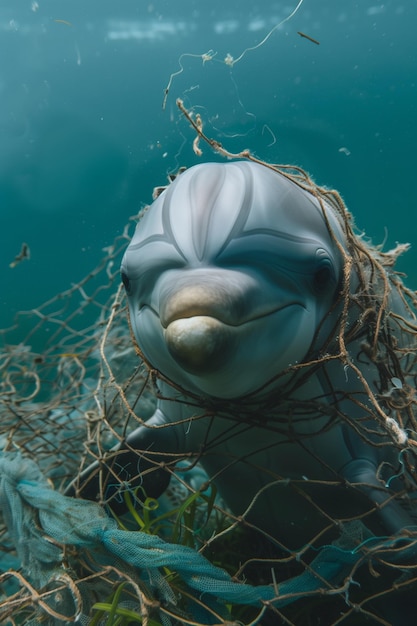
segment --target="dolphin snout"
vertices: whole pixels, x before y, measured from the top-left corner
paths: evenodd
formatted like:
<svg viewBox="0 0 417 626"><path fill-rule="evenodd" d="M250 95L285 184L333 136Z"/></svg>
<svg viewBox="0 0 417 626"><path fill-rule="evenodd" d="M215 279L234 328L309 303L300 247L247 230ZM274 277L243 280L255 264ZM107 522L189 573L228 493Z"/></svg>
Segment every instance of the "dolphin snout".
<svg viewBox="0 0 417 626"><path fill-rule="evenodd" d="M239 342L239 333L246 324L261 315L270 312L270 304L263 306L259 283L247 272L208 269L170 274L162 279L158 289L159 299L159 316L166 345L171 356L182 369L197 376L205 376L232 360Z"/></svg>
<svg viewBox="0 0 417 626"><path fill-rule="evenodd" d="M168 351L181 368L195 375L204 375L214 370L230 356L234 344L233 333L233 326L239 323L243 308L242 301L242 294L229 289L214 277L207 280L207 275L204 279L187 282L178 281L166 291L162 290L160 306L160 318Z"/></svg>
<svg viewBox="0 0 417 626"><path fill-rule="evenodd" d="M179 277L177 281L170 281L169 286L160 290L160 318L166 344L170 354L182 369L196 375L205 375L213 371L230 358L233 352L236 340L234 330L242 321L248 308L244 280L237 281L235 274L232 285L228 276L208 273L199 273L195 276Z"/></svg>
<svg viewBox="0 0 417 626"><path fill-rule="evenodd" d="M194 316L187 318L183 318L172 321L164 332L164 337L170 354L183 369L195 375L204 375L216 369L229 355L234 343L232 328L215 318L207 316Z"/></svg>

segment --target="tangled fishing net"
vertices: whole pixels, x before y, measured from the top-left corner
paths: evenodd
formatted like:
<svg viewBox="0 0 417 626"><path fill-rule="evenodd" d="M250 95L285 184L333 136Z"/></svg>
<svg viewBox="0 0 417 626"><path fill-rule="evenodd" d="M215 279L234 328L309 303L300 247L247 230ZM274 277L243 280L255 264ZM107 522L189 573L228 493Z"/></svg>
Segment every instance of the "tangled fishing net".
<svg viewBox="0 0 417 626"><path fill-rule="evenodd" d="M126 305L119 277L120 260L130 238L131 222L111 246L105 249L102 261L84 280L32 311L18 313L14 327L1 331L0 428L0 508L2 515L0 565L0 622L8 624L143 624L151 626L174 624L362 624L365 617L374 624L391 624L378 602L402 592L417 591L417 526L395 535L378 535L367 521L377 507L343 519L328 519L326 540L322 532L297 552L264 535L230 512L196 459L180 458L170 470L172 481L158 501L141 493L143 505L138 512L121 474L112 476L129 512L121 516L111 513L111 503L100 493L102 505L65 496L63 491L92 461L100 460L133 429L147 420L154 412L160 374L139 359L127 322ZM338 335L329 339L326 354L290 367L288 371L309 374L327 360L340 360L360 379L370 404L362 406L367 419L357 423L340 413L328 418L345 420L370 446L392 446L397 457L396 477L402 481L402 489L394 496L413 516L417 514L415 469L417 444L416 354L416 294L405 287L392 267L405 245L385 253L356 235L349 215L338 193L316 186L302 169L264 164L286 176L333 208L343 220L349 252L344 252L344 286L340 294L342 305ZM380 383L376 395L349 354L349 343L361 333L364 352L378 368ZM180 108L197 133L193 148L198 155L202 139L221 155L258 161L248 151L233 156L204 134L201 118L192 116L179 101ZM400 316L391 313L387 305L391 288L395 287L407 314ZM406 347L397 345L389 329L394 322L409 339ZM361 313L355 324L346 323L353 300ZM349 290L352 267L359 275L359 286L353 295ZM229 411L245 415L245 406L234 407ZM196 398L197 407L204 407L204 400ZM262 407L267 416L274 407ZM298 409L309 412L313 406L303 406Z"/></svg>

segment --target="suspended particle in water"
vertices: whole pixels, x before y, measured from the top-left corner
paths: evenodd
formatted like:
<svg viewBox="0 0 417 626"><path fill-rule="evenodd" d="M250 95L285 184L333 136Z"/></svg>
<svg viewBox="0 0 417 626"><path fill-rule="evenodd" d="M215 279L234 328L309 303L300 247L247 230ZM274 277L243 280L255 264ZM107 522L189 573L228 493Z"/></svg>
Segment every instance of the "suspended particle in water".
<svg viewBox="0 0 417 626"><path fill-rule="evenodd" d="M73 26L72 23L67 20L63 19L54 19L53 21L57 23L66 25L71 27Z"/></svg>
<svg viewBox="0 0 417 626"><path fill-rule="evenodd" d="M301 36L301 37L306 39L317 45L320 45L320 43L319 41L304 33L299 31L297 31L297 34Z"/></svg>
<svg viewBox="0 0 417 626"><path fill-rule="evenodd" d="M228 53L225 58L224 61L225 64L233 68L234 60L233 56L229 53Z"/></svg>
<svg viewBox="0 0 417 626"><path fill-rule="evenodd" d="M15 268L18 264L24 260L29 260L30 258L30 251L29 247L26 243L22 243L20 252L16 255L14 259L9 265L10 268Z"/></svg>
<svg viewBox="0 0 417 626"><path fill-rule="evenodd" d="M212 51L214 50L210 50L206 53L203 53L201 56L203 62L203 66L206 62L210 61L216 56L217 52Z"/></svg>
<svg viewBox="0 0 417 626"><path fill-rule="evenodd" d="M81 64L81 56L79 48L77 42L75 42L74 49L75 47L76 61L77 65L80 66Z"/></svg>
<svg viewBox="0 0 417 626"><path fill-rule="evenodd" d="M267 147L270 147L274 145L277 141L275 134L273 132L270 127L266 124L265 123L262 129L262 135L264 135L266 131L267 133L268 131L271 136L272 140L268 145L267 143Z"/></svg>
<svg viewBox="0 0 417 626"><path fill-rule="evenodd" d="M344 147L339 148L338 152L345 154L347 156L349 156L351 153L349 149L343 146Z"/></svg>

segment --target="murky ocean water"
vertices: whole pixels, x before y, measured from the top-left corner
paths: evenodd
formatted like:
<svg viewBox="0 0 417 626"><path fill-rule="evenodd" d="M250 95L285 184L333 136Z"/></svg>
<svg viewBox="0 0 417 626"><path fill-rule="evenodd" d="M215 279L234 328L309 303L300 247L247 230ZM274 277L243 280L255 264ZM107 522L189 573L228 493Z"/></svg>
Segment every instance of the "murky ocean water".
<svg viewBox="0 0 417 626"><path fill-rule="evenodd" d="M414 181L417 103L415 27L417 12L416 0L396 0L337 3L332 0L303 0L292 19L272 30L295 10L297 2L230 0L205 3L196 0L156 1L61 0L59 4L51 0L2 1L0 8L0 228L1 237L0 326L10 325L15 311L32 308L85 276L137 209L151 200L153 186L165 184L167 174L197 161L218 159L205 145L200 160L192 152L193 135L174 103L178 97L202 116L205 132L233 152L248 148L264 160L277 163L294 163L307 169L319 183L338 188L359 225L374 242L410 241L414 246L398 266L409 275L409 286L417 287L417 188ZM31 259L9 267L24 241L30 247ZM163 110L164 92L170 85Z"/></svg>

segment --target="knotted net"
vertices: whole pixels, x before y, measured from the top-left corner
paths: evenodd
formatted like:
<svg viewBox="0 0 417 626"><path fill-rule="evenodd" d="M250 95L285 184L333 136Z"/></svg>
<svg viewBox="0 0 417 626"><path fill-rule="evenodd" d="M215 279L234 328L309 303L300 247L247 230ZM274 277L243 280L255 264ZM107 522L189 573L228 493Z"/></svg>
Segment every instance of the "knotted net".
<svg viewBox="0 0 417 626"><path fill-rule="evenodd" d="M170 486L158 501L139 491L142 508L138 511L132 504L134 496L120 473L111 475L129 512L123 516L113 515L103 489L99 495L103 506L62 496L67 485L94 460L101 461L112 447L153 413L162 375L140 358L128 329L125 298L119 283L119 266L136 218L104 252L102 262L80 282L32 311L18 313L14 326L1 331L0 428L0 503L4 525L1 529L0 621L11 624L187 624L362 624L365 618L376 624L403 623L397 597L408 603L417 589L417 528L391 534L378 533L370 520L378 507L368 502L366 508L341 518L326 516L326 525L297 551L232 514L195 458L181 457L164 469L171 473ZM345 263L337 327L320 355L313 355L282 374L290 378L286 393L290 400L294 385L331 360L340 361L360 378L368 403L359 397L350 400L363 408L365 420L357 422L333 407L328 420L343 420L371 446L391 446L396 460L393 478L402 484L393 497L415 517L417 427L416 422L416 294L405 287L393 268L405 245L385 253L357 235L345 205L337 192L318 187L301 168L263 164L285 175L332 207L342 220L349 247L342 251ZM379 377L378 393L374 392L359 366L352 359L348 348L360 335L364 353L376 365ZM201 119L192 115L178 104L197 134L193 149L200 153L199 141L207 141L215 151L228 158L245 158L263 163L246 151L234 156L204 134ZM228 419L252 420L250 401L220 407ZM196 406L196 419L211 418L214 406L200 397L189 398ZM394 314L388 309L389 295L395 288L405 314ZM292 408L306 415L324 405L317 399ZM398 345L390 328L397 324L408 341ZM275 398L259 408L265 416L273 413ZM275 478L298 490L301 483L284 476ZM354 270L360 283L352 295L349 288ZM348 315L353 304L359 312L353 324ZM156 470L161 468L161 457L154 461Z"/></svg>

